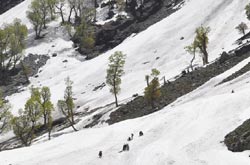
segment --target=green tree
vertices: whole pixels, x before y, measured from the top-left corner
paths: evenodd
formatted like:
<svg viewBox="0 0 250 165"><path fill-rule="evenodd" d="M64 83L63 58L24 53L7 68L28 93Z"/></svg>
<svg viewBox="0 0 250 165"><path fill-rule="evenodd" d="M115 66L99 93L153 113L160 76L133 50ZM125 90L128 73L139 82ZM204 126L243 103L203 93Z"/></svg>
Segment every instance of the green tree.
<svg viewBox="0 0 250 165"><path fill-rule="evenodd" d="M58 10L60 12L58 12L60 15L62 24L66 23L65 22L64 15L65 1L66 0L57 0L55 6Z"/></svg>
<svg viewBox="0 0 250 165"><path fill-rule="evenodd" d="M37 98L34 98L37 96L31 96L31 98L26 102L25 107L24 115L27 115L30 120L31 124L33 128L31 129L35 130L35 128L40 126L40 122L39 124L38 121L42 115L40 104L37 102Z"/></svg>
<svg viewBox="0 0 250 165"><path fill-rule="evenodd" d="M67 0L69 8L68 22L69 23L71 23L71 19L72 13L76 11L76 0Z"/></svg>
<svg viewBox="0 0 250 165"><path fill-rule="evenodd" d="M52 116L52 112L54 109L54 107L50 99L51 99L51 95L50 90L48 87L42 87L42 89L38 88L32 88L31 91L31 98L35 99L34 100L38 105L41 113L43 117L43 123L44 127L48 130L49 138L50 140L50 135L52 128L52 124L53 120Z"/></svg>
<svg viewBox="0 0 250 165"><path fill-rule="evenodd" d="M21 141L24 146L29 146L31 143L34 137L33 131L31 126L30 125L30 120L28 116L23 114L23 110L19 110L19 116L17 116L13 117L11 121L12 125L13 131L17 138Z"/></svg>
<svg viewBox="0 0 250 165"><path fill-rule="evenodd" d="M156 108L155 107L155 101L160 98L161 95L160 86L158 75L161 73L156 69L152 69L152 74L151 72L152 79L148 86L146 87L144 92L144 96L148 103L151 105L152 109Z"/></svg>
<svg viewBox="0 0 250 165"><path fill-rule="evenodd" d="M27 12L27 16L30 21L32 24L36 34L36 39L42 38L41 37L42 28L43 29L45 29L48 22L49 23L51 21L50 16L50 7L47 2L47 0L33 0L30 6L29 5L29 10Z"/></svg>
<svg viewBox="0 0 250 165"><path fill-rule="evenodd" d="M195 60L196 56L197 47L196 42L194 42L190 45L185 47L184 49L185 49L187 53L191 54L193 56L190 62L190 67L193 72L193 61Z"/></svg>
<svg viewBox="0 0 250 165"><path fill-rule="evenodd" d="M126 55L124 54L120 51L117 51L109 57L109 63L107 71L106 79L106 83L111 87L110 91L115 97L115 102L117 108L118 106L118 101L117 96L119 93L121 89L120 87L121 83L121 77L124 73L124 67Z"/></svg>
<svg viewBox="0 0 250 165"><path fill-rule="evenodd" d="M248 20L249 19L250 20L250 3L246 5L245 10L245 12Z"/></svg>
<svg viewBox="0 0 250 165"><path fill-rule="evenodd" d="M243 22L241 22L236 28L239 32L241 34L245 35L245 32L248 28L247 24Z"/></svg>
<svg viewBox="0 0 250 165"><path fill-rule="evenodd" d="M49 0L38 0L39 1L40 10L41 18L42 16L43 28L46 29L47 27L47 23L49 23L51 21L50 16L50 7L47 1ZM38 1L36 0L34 0L34 1Z"/></svg>
<svg viewBox="0 0 250 165"><path fill-rule="evenodd" d="M9 130L10 130L11 126L10 120L11 122L12 115L10 111L11 106L3 100L2 95L1 97L1 92L0 95L0 135L5 132Z"/></svg>
<svg viewBox="0 0 250 165"><path fill-rule="evenodd" d="M57 104L57 105L59 109L66 118L70 124L74 131L78 131L74 126L75 122L74 117L74 110L75 106L73 98L72 86L73 82L71 81L69 77L67 77L65 81L66 87L64 94L64 100L59 100Z"/></svg>
<svg viewBox="0 0 250 165"><path fill-rule="evenodd" d="M49 127L49 120L52 119L52 112L54 109L54 107L51 101L51 96L50 89L47 87L43 87L41 90L40 94L41 96L41 104L42 112L44 120L44 125L48 127Z"/></svg>
<svg viewBox="0 0 250 165"><path fill-rule="evenodd" d="M27 27L23 24L22 24L20 20L16 19L15 19L13 23L9 24L7 24L1 29L0 27L0 69L2 80L5 75L4 76L4 72L8 70L15 69L16 65L16 63L20 61L22 53L25 48L25 40L27 36L28 32Z"/></svg>
<svg viewBox="0 0 250 165"><path fill-rule="evenodd" d="M10 57L9 61L9 65L13 64L13 68L15 69L17 62L19 62L22 56L22 53L26 46L25 43L25 39L26 39L28 34L28 30L26 26L27 25L21 24L21 20L17 19L15 19L13 24L10 26L11 30L10 42L9 51Z"/></svg>
<svg viewBox="0 0 250 165"><path fill-rule="evenodd" d="M118 15L122 14L120 13L123 12L125 9L125 5L126 5L124 0L117 0L117 3L118 13L119 11Z"/></svg>
<svg viewBox="0 0 250 165"><path fill-rule="evenodd" d="M38 0L34 0L34 2L33 0L30 7L29 5L29 10L27 12L27 16L33 26L33 28L35 32L35 38L37 39L41 38L41 34L43 27L43 20L40 8L40 5Z"/></svg>
<svg viewBox="0 0 250 165"><path fill-rule="evenodd" d="M17 138L19 138L23 145L27 146L31 145L32 141L35 137L35 132L40 126L39 120L41 116L42 113L41 112L39 103L35 100L37 100L37 93L34 93L38 91L31 91L34 92L29 100L28 98L28 100L25 105L25 110L19 110L19 116L13 117L12 122L13 131Z"/></svg>
<svg viewBox="0 0 250 165"><path fill-rule="evenodd" d="M78 40L79 42L79 47L82 52L87 52L93 49L95 45L94 28L93 26L88 23L88 22L83 19L80 24L76 27L76 31L74 35L75 40ZM88 55L87 58L89 58Z"/></svg>
<svg viewBox="0 0 250 165"><path fill-rule="evenodd" d="M6 27L3 29L0 28L0 71L2 72L6 70L6 64L5 60L6 61L8 57L8 51L7 53L9 43L9 39L10 35L9 31L6 30L8 30ZM3 73L0 74L3 75ZM3 76L0 77L3 78Z"/></svg>
<svg viewBox="0 0 250 165"><path fill-rule="evenodd" d="M194 42L197 47L199 51L202 55L203 65L209 64L208 63L208 55L207 48L209 41L208 34L210 31L210 27L207 27L201 26L197 28L195 32L196 34Z"/></svg>
<svg viewBox="0 0 250 165"><path fill-rule="evenodd" d="M55 20L56 16L55 15L55 6L58 0L46 0L46 2L48 6L50 14L50 20Z"/></svg>

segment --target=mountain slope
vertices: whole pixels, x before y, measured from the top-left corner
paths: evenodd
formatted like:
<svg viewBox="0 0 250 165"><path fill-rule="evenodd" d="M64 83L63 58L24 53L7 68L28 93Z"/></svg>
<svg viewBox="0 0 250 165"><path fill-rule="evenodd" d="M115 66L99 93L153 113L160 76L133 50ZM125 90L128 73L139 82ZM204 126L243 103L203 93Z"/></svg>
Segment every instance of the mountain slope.
<svg viewBox="0 0 250 165"><path fill-rule="evenodd" d="M103 164L107 165L114 164L124 165L131 164L142 164L146 165L159 164L196 165L205 164L232 165L238 164L245 165L249 164L249 152L239 153L232 153L221 143L225 134L249 117L250 105L249 101L250 97L249 91L244 90L250 86L246 82L250 81L248 73L229 83L213 87L226 77L244 66L250 59L245 60L230 70L212 79L204 85L195 91L181 98L175 103L156 113L148 116L115 124L111 126L100 128L82 130L76 133L66 134L46 142L41 141L29 147L8 151L0 152L0 164L18 164L22 165L45 164L51 165L60 164L70 164L74 165L85 164ZM123 146L131 132L135 134L134 140L130 143L130 151L126 153L118 153ZM102 150L104 154L102 160L97 157L99 150ZM141 129L144 133L144 136L138 138L138 133ZM236 91L234 94L230 94L232 89Z"/></svg>
<svg viewBox="0 0 250 165"><path fill-rule="evenodd" d="M236 154L227 151L226 147L221 143L225 135L249 117L250 95L248 90L249 72L232 81L215 87L222 80L241 68L250 61L248 58L230 70L212 79L201 87L179 99L159 112L140 118L126 121L110 126L82 130L76 133L72 133L70 128L58 133L70 133L45 142L45 137L32 146L15 150L0 152L0 164L52 164L76 164L115 164L123 165L132 164L160 164L178 164L182 165L205 164L233 165L238 164L249 164L248 152ZM35 86L41 86L45 85L51 87L53 103L63 97L64 80L68 75L74 82L73 89L77 104L81 107L77 110L82 112L86 108L100 107L113 102L113 97L109 92L108 86L95 92L93 89L104 82L108 56L118 49L127 54L125 69L126 73L123 78L121 95L119 95L119 100L126 101L135 93L142 93L145 86L144 77L153 67L161 70L161 75L169 79L178 74L188 66L190 58L185 52L183 48L192 42L195 28L203 24L211 27L209 51L209 61L215 60L223 50L229 50L235 47L234 42L239 36L235 28L240 22L245 21L244 10L247 0L188 0L181 9L172 15L142 32L129 38L115 48L90 61L81 61L79 56L72 48L72 43L63 34L58 22L51 23L51 28L43 42L38 41L29 44L26 53L52 54L57 53L57 57L50 59L37 78L31 78L31 84ZM0 23L12 20L16 16L15 12L20 10L19 17L28 23L24 13L30 1L26 1L0 16ZM14 108L14 114L21 107L29 96L28 87L21 92L8 97ZM131 151L124 153L118 153L131 133L136 134L135 139L130 143ZM103 159L97 159L98 150L103 150L104 154ZM141 130L146 134L139 138L137 134ZM232 89L236 91L235 95L230 93ZM81 122L76 126L81 129ZM29 34L31 42L32 33ZM61 62L68 59L67 63ZM195 62L200 64L200 59ZM179 39L184 36L184 40Z"/></svg>
<svg viewBox="0 0 250 165"><path fill-rule="evenodd" d="M90 61L86 61L82 62L68 56L75 56L76 53L71 49L72 43L66 39L60 36L64 34L59 30L52 29L44 43L33 44L26 50L26 54L31 53L47 54L58 53L59 56L50 60L37 79L31 80L33 86L47 85L51 87L52 93L57 93L52 96L54 103L63 96L63 90L58 90L63 88L64 84L63 80L69 75L74 82L74 90L75 96L78 100L78 105L93 108L101 105L105 105L114 101L113 97L108 91L108 86L98 91L93 91L94 88L104 82L108 56L117 50L122 51L127 54L127 58L125 68L125 74L123 77L122 90L119 99L124 100L136 93L141 93L145 85L144 76L149 73L152 68L157 68L162 72L161 76L166 76L167 79L171 78L179 73L188 66L191 57L187 55L183 48L191 43L193 39L195 28L203 24L211 27L209 51L209 61L213 60L224 50L229 50L234 42L239 36L234 27L245 18L244 14L244 10L247 0L239 1L233 0L227 1L223 0L217 1L205 1L194 0L187 1L183 8L167 18L147 29L147 30L127 39L121 44L112 50ZM11 17L14 17L16 11L23 11L17 15L26 22L25 13L30 0L27 0L10 11L2 15L4 21L11 20ZM21 107L29 95L27 90L18 94L12 96L8 98L13 103L15 111ZM64 64L61 62L67 58L68 63ZM56 23L52 23L52 26L60 26ZM183 36L185 40L179 40ZM159 60L155 60L158 56Z"/></svg>

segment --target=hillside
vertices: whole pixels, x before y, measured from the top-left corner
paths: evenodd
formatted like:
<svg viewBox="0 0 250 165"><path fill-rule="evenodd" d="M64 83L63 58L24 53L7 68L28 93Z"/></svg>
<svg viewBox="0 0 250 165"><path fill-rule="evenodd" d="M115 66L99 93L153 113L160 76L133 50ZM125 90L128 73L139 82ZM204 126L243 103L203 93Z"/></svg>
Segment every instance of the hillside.
<svg viewBox="0 0 250 165"><path fill-rule="evenodd" d="M19 91L7 97L12 106L12 112L18 115L18 110L23 107L30 94L29 88L33 86L37 87L46 86L50 87L52 95L52 102L56 105L57 100L62 99L65 86L64 79L69 76L73 82L73 91L77 109L77 113L82 114L77 117L78 122L75 126L81 131L73 132L70 127L52 132L52 139L47 141L47 135L43 135L37 138L32 146L0 152L0 164L25 165L44 164L48 165L65 164L77 165L82 164L133 165L131 164L156 165L170 164L183 165L217 164L222 165L249 164L249 151L234 153L228 150L223 141L225 136L249 118L250 105L249 82L249 74L248 69L239 75L227 80L227 78L241 70L250 62L248 51L240 54L241 60L231 60L234 65L210 75L201 83L182 95L159 111L139 118L131 119L109 125L105 123L100 123L92 128L84 129L95 115L102 114L101 120L105 121L109 119L109 115L116 110L114 103L114 98L107 85L102 86L105 81L106 71L108 64L108 57L116 51L123 51L127 56L125 66L125 74L122 78L121 92L118 96L120 103L125 104L134 99L133 95L137 94L141 96L146 86L145 75L149 74L152 68L157 68L160 72L161 85L163 82L163 77L172 82L176 81L182 71L187 68L192 57L185 52L184 47L188 45L193 41L195 29L201 25L210 26L208 51L210 64L206 66L201 66L201 58L196 58L195 65L199 71L193 73L201 76L198 67L203 67L204 74L213 72L213 62L220 57L223 51L230 52L239 46L236 42L241 36L234 28L242 21L247 22L244 9L248 0L187 0L172 14L139 33L133 34L116 47L90 60L86 60L73 46L72 42L66 34L65 29L60 26L59 19L50 23L44 38L40 40L34 40L34 33L31 28L31 24L26 17L26 12L32 0L26 0L15 7L0 15L0 24L8 23L17 18L21 19L29 28L29 33L25 55L32 54L46 55L50 57L45 65L39 69L37 75L30 78L31 83L27 86L20 86ZM131 151L119 153L131 132L135 135L133 140L129 143ZM14 136L11 132L0 137L0 142ZM63 116L56 110L54 114L55 119ZM103 158L99 160L98 155L99 150L103 150ZM139 131L144 131L144 136L138 137ZM51 56L57 54L56 58Z"/></svg>

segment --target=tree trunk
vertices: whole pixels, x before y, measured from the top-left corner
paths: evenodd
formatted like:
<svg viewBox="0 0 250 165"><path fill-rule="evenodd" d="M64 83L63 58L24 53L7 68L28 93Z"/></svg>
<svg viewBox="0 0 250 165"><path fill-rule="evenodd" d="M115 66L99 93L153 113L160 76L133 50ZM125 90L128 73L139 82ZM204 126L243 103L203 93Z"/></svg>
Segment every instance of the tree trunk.
<svg viewBox="0 0 250 165"><path fill-rule="evenodd" d="M51 140L51 128L48 133L48 139Z"/></svg>
<svg viewBox="0 0 250 165"><path fill-rule="evenodd" d="M75 122L74 121L74 117L73 110L71 110L71 115L70 116L71 120L70 118L70 124L72 127L74 131L78 131L74 126Z"/></svg>
<svg viewBox="0 0 250 165"><path fill-rule="evenodd" d="M46 129L47 125L47 115L45 114L43 114L44 116L43 115L44 119L44 126Z"/></svg>
<svg viewBox="0 0 250 165"><path fill-rule="evenodd" d="M73 8L70 8L70 10L68 18L68 22L71 23L71 17L73 10Z"/></svg>
<svg viewBox="0 0 250 165"><path fill-rule="evenodd" d="M29 83L30 83L27 71L23 63L23 61L19 62L21 63L21 65L24 75L26 79L26 82Z"/></svg>
<svg viewBox="0 0 250 165"><path fill-rule="evenodd" d="M204 50L203 61L203 65L209 64L208 63L208 54L206 49Z"/></svg>
<svg viewBox="0 0 250 165"><path fill-rule="evenodd" d="M116 107L120 106L118 104L117 94L115 92L114 96L115 94L115 101Z"/></svg>
<svg viewBox="0 0 250 165"><path fill-rule="evenodd" d="M75 132L78 131L74 126L73 122L72 124L71 122L71 126Z"/></svg>
<svg viewBox="0 0 250 165"><path fill-rule="evenodd" d="M62 24L66 23L65 22L63 14L62 8L60 8L60 13L62 21Z"/></svg>
<svg viewBox="0 0 250 165"><path fill-rule="evenodd" d="M193 57L190 63L191 70L193 71L193 62L195 58L195 52L193 56Z"/></svg>

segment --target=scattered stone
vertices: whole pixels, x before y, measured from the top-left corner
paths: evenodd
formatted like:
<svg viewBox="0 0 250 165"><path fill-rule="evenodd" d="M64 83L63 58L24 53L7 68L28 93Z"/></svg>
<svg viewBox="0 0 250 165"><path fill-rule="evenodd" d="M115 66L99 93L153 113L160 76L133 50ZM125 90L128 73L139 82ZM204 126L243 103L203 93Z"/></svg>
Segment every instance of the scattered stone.
<svg viewBox="0 0 250 165"><path fill-rule="evenodd" d="M106 86L107 85L103 82L102 84L94 88L93 91L101 90L102 88Z"/></svg>
<svg viewBox="0 0 250 165"><path fill-rule="evenodd" d="M143 136L144 134L141 130L139 133L139 136Z"/></svg>
<svg viewBox="0 0 250 165"><path fill-rule="evenodd" d="M129 149L129 144L124 144L122 150L123 151L129 151L130 147Z"/></svg>
<svg viewBox="0 0 250 165"><path fill-rule="evenodd" d="M68 62L68 60L64 60L61 62L66 63Z"/></svg>
<svg viewBox="0 0 250 165"><path fill-rule="evenodd" d="M53 57L57 57L57 53L53 53L52 56Z"/></svg>
<svg viewBox="0 0 250 165"><path fill-rule="evenodd" d="M132 132L131 137L132 141L133 140L134 134Z"/></svg>
<svg viewBox="0 0 250 165"><path fill-rule="evenodd" d="M137 92L136 94L133 94L132 97L134 97L134 98L139 96Z"/></svg>
<svg viewBox="0 0 250 165"><path fill-rule="evenodd" d="M113 17L115 14L113 10L110 10L108 13L108 17L105 19L109 19L113 18Z"/></svg>
<svg viewBox="0 0 250 165"><path fill-rule="evenodd" d="M156 57L156 60L160 59L160 57Z"/></svg>
<svg viewBox="0 0 250 165"><path fill-rule="evenodd" d="M221 64L228 60L230 57L228 53L224 51L223 51L219 59L219 63Z"/></svg>
<svg viewBox="0 0 250 165"><path fill-rule="evenodd" d="M99 151L99 155L98 153L99 158L102 158L103 153L101 152L103 151Z"/></svg>
<svg viewBox="0 0 250 165"><path fill-rule="evenodd" d="M187 74L187 73L184 69L181 74L183 76Z"/></svg>
<svg viewBox="0 0 250 165"><path fill-rule="evenodd" d="M185 37L181 37L180 40L183 40L184 38Z"/></svg>
<svg viewBox="0 0 250 165"><path fill-rule="evenodd" d="M146 64L151 63L148 61L143 63L141 63L145 65Z"/></svg>

